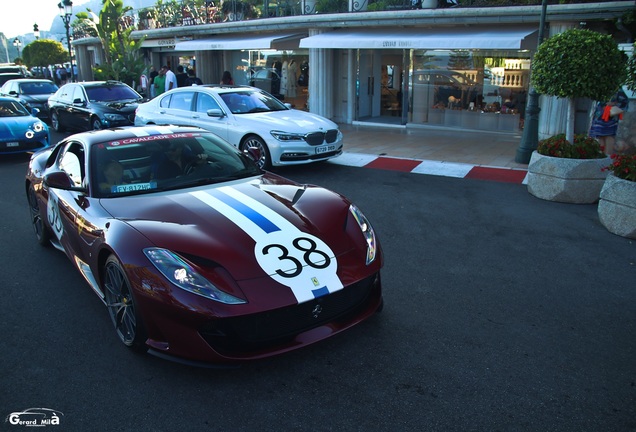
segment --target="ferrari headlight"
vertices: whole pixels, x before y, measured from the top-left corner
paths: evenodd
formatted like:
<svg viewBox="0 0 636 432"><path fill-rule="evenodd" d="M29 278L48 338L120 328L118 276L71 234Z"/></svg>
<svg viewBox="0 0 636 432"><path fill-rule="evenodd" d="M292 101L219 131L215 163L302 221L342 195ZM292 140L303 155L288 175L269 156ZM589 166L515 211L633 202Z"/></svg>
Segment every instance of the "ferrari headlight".
<svg viewBox="0 0 636 432"><path fill-rule="evenodd" d="M366 264L368 265L374 261L376 257L377 248L377 244L375 234L373 229L371 225L368 220L356 206L352 204L350 207L350 211L353 216L357 222L366 240L367 244L367 251Z"/></svg>
<svg viewBox="0 0 636 432"><path fill-rule="evenodd" d="M271 135L279 141L287 142L296 141L304 141L304 134L292 133L285 132L281 131L270 131Z"/></svg>
<svg viewBox="0 0 636 432"><path fill-rule="evenodd" d="M184 290L221 303L230 304L240 304L247 302L222 291L204 277L197 273L192 267L171 251L159 248L148 248L143 250L144 253L155 267L171 282L178 287Z"/></svg>

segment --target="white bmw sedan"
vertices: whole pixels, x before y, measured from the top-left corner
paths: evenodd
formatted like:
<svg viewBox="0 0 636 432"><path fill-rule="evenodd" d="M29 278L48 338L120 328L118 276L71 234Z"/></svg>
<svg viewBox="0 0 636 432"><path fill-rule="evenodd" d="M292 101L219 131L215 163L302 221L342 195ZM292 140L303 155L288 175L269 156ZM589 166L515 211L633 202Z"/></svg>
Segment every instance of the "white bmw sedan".
<svg viewBox="0 0 636 432"><path fill-rule="evenodd" d="M307 163L329 159L340 155L343 150L343 136L335 123L321 116L293 109L268 93L256 88L247 86L201 85L174 89L160 95L148 102L138 106L135 116L135 125L180 125L197 126L215 133L243 151L250 147L258 147L262 156L259 162L261 168L266 169L275 166Z"/></svg>

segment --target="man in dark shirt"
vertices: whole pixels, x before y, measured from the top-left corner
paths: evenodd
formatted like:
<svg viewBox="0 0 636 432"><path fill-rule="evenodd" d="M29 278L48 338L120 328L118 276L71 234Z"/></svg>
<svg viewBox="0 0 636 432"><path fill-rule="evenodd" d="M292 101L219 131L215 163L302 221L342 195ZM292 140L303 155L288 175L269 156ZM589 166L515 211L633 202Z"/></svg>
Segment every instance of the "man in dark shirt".
<svg viewBox="0 0 636 432"><path fill-rule="evenodd" d="M186 79L187 81L188 75L184 70L184 67L180 64L177 68L176 81L177 79L177 87L182 87L187 86Z"/></svg>

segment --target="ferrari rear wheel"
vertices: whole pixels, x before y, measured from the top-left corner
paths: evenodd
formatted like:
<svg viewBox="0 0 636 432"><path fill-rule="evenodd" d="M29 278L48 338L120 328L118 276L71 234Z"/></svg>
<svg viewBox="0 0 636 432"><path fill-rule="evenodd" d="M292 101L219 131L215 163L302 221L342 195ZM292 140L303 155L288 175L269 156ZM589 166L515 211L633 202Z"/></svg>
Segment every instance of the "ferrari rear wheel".
<svg viewBox="0 0 636 432"><path fill-rule="evenodd" d="M103 282L103 287L105 299L109 314L114 325L116 333L122 342L127 346L138 351L146 351L145 340L145 336L142 323L138 317L134 299L130 285L122 266L118 259L112 254L107 260L104 267Z"/></svg>
<svg viewBox="0 0 636 432"><path fill-rule="evenodd" d="M30 211L31 223L35 233L38 243L43 246L48 246L50 243L50 234L45 225L41 215L38 201L33 185L29 185L28 193L29 211Z"/></svg>
<svg viewBox="0 0 636 432"><path fill-rule="evenodd" d="M254 135L250 135L243 141L240 147L240 151L244 151L251 147L255 147L259 149L261 155L260 159L256 162L259 167L264 170L270 169L271 165L271 159L268 148L266 144L263 139L258 136Z"/></svg>

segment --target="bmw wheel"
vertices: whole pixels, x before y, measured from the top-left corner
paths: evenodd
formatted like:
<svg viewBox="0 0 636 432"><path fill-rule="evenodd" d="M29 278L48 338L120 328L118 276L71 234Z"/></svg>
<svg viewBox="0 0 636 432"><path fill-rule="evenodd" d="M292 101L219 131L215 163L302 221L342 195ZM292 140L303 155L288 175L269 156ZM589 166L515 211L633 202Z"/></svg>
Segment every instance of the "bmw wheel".
<svg viewBox="0 0 636 432"><path fill-rule="evenodd" d="M27 198L28 198L31 221L38 243L43 246L49 246L50 234L44 223L41 215L37 198L33 185L29 185L28 194Z"/></svg>
<svg viewBox="0 0 636 432"><path fill-rule="evenodd" d="M257 164L262 170L267 170L271 168L271 157L267 146L263 140L259 137L255 135L251 135L246 137L240 146L240 150L244 151L251 147L255 147L259 149L261 156L259 160L258 159Z"/></svg>
<svg viewBox="0 0 636 432"><path fill-rule="evenodd" d="M91 129L94 130L99 130L103 129L102 123L101 122L99 118L95 117L94 116L91 120Z"/></svg>
<svg viewBox="0 0 636 432"><path fill-rule="evenodd" d="M146 351L143 327L137 313L135 303L130 284L121 264L115 256L111 255L107 260L104 267L103 282L103 290L108 311L118 336L125 345L138 351Z"/></svg>
<svg viewBox="0 0 636 432"><path fill-rule="evenodd" d="M64 132L64 128L61 124L59 118L59 117L56 111L51 111L51 125L56 132L61 133L59 132Z"/></svg>

